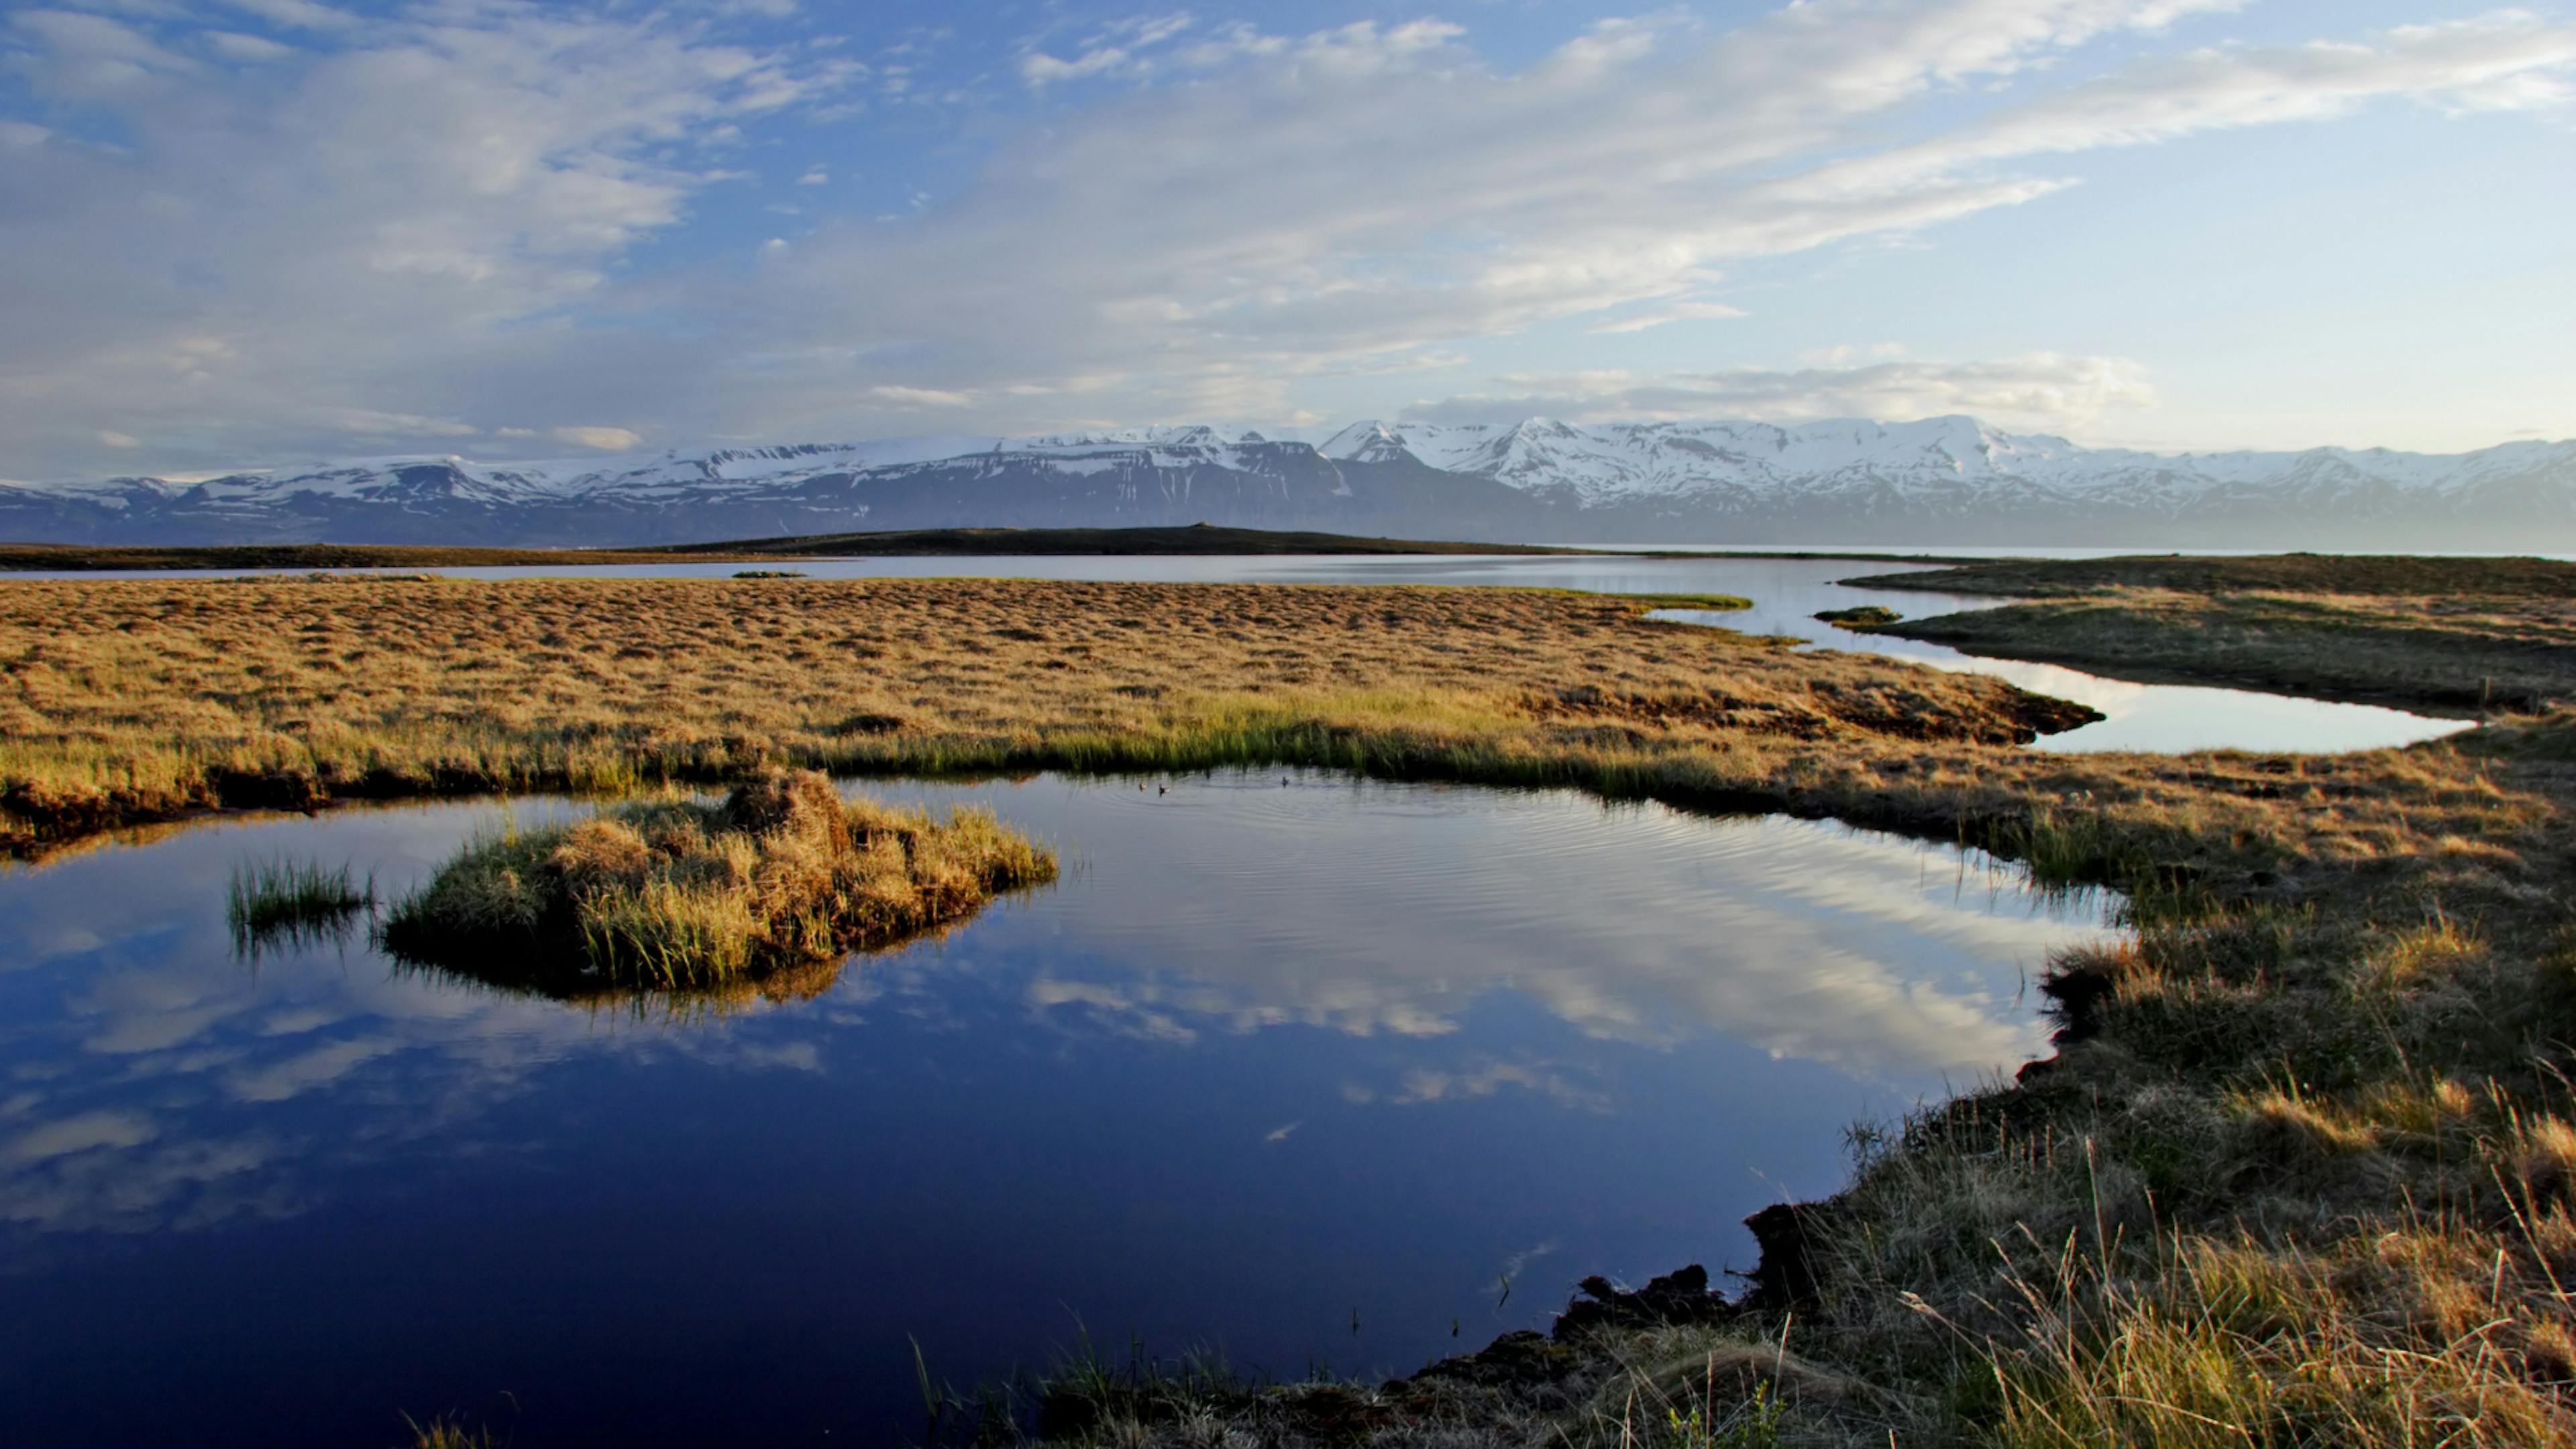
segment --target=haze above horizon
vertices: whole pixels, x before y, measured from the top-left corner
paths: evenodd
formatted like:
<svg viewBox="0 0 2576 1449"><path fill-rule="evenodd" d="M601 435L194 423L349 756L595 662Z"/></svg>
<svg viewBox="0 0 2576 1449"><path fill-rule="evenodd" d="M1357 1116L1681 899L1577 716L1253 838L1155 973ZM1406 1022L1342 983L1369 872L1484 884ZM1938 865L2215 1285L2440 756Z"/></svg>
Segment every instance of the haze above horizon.
<svg viewBox="0 0 2576 1449"><path fill-rule="evenodd" d="M370 454L617 457L691 444L1061 431L1200 420L1298 434L1368 416L1446 422L1977 417L2000 428L2166 452L2335 445L2449 452L2576 433L2576 18L2564 8L2383 0L1813 0L1797 5L1221 3L1162 9L1078 4L886 3L857 14L791 0L689 0L655 9L477 0L335 7L309 0L73 0L0 14L0 476L165 475Z"/></svg>

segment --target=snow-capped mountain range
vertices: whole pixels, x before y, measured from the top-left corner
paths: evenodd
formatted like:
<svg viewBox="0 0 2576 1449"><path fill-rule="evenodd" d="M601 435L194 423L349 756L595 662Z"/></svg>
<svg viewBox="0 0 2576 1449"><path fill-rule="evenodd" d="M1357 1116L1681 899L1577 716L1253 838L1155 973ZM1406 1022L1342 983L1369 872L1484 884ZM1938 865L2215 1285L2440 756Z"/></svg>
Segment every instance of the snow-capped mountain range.
<svg viewBox="0 0 2576 1449"><path fill-rule="evenodd" d="M2515 442L2455 456L2347 449L2162 455L2003 432L1959 416L1904 423L1839 420L1787 426L1742 422L1573 425L1541 418L1503 426L1363 421L1314 441L1197 425L1016 438L959 436L670 452L647 460L484 462L457 457L392 457L239 472L188 483L136 477L44 484L0 483L0 539L146 544L286 541L607 544L956 526L1119 526L1200 522L1400 536L1572 542L1807 543L1827 546L2058 545L2538 550L2576 548L2576 442Z"/></svg>

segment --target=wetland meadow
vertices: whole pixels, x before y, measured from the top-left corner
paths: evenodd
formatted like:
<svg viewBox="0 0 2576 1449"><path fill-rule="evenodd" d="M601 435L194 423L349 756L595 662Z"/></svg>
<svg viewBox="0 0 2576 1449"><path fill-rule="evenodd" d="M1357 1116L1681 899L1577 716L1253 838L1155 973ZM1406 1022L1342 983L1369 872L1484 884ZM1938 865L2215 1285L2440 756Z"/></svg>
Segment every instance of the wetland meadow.
<svg viewBox="0 0 2576 1449"><path fill-rule="evenodd" d="M2142 579L2108 563L1461 556L979 560L975 578L899 561L806 560L750 578L728 562L20 577L0 588L0 804L15 865L0 881L0 1230L12 1245L1 1432L15 1441L509 1443L1674 1444L2531 1443L2568 1430L2576 1147L2560 1057L2575 990L2572 667L2548 620L2567 567L2330 570L2248 561ZM129 1362L152 1363L160 1393L123 1392ZM2088 621L2145 588L2114 637ZM2316 749L2265 736L2304 718Z"/></svg>

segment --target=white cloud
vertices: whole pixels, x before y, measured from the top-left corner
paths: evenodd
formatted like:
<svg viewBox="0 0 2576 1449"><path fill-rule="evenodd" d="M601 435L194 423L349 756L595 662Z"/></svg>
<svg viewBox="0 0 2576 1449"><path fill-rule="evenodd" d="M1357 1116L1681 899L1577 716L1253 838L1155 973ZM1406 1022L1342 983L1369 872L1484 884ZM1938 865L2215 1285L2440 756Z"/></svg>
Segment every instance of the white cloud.
<svg viewBox="0 0 2576 1449"><path fill-rule="evenodd" d="M2074 185L2081 153L2249 125L2329 119L2384 100L2448 111L2562 106L2576 77L2576 30L2517 10L2318 44L2160 52L2156 29L2237 0L1806 0L1732 27L1685 11L1596 25L1514 74L1496 71L1452 22L1359 23L1296 36L1157 11L1033 47L1013 62L1041 93L1030 125L978 120L978 169L949 192L883 218L811 205L792 244L647 250L721 204L708 154L737 154L760 117L845 101L861 81L910 80L906 68L725 44L663 13L453 3L368 19L302 0L243 5L306 46L245 75L228 41L65 10L22 10L4 22L40 103L100 108L124 149L67 142L29 121L0 122L0 193L45 201L0 213L0 430L37 476L104 463L102 430L147 438L167 469L309 456L341 433L415 446L491 424L648 415L694 435L859 434L929 407L998 433L1107 417L1291 419L1357 376L1452 364L1470 343L1555 324L1605 339L1732 315L1712 289L1749 260L1909 235ZM1878 407L1992 396L2044 418L2127 404L2135 369L2068 381L2022 358L1973 383L1957 364L1890 364L1875 380L1745 372L1627 383L1641 404L1673 391L1801 408L1822 392ZM2073 85L2050 68L2116 32L2146 55ZM1115 100L1083 106L1056 80L1117 79Z"/></svg>
<svg viewBox="0 0 2576 1449"><path fill-rule="evenodd" d="M101 429L95 435L98 442L107 447L123 450L140 447L140 440L130 434L108 429Z"/></svg>
<svg viewBox="0 0 2576 1449"><path fill-rule="evenodd" d="M475 435L479 430L471 424L456 419L362 408L339 408L317 416L316 424L336 432L377 438L460 437Z"/></svg>
<svg viewBox="0 0 2576 1449"><path fill-rule="evenodd" d="M870 396L899 407L962 407L971 405L976 399L964 392L897 385L878 385L867 390Z"/></svg>
<svg viewBox="0 0 2576 1449"><path fill-rule="evenodd" d="M1145 53L1188 30L1195 21L1187 12L1130 17L1104 26L1080 46L1073 60L1065 60L1035 49L1021 56L1018 72L1031 88L1096 76L1145 77L1157 69L1154 59Z"/></svg>
<svg viewBox="0 0 2576 1449"><path fill-rule="evenodd" d="M1445 25L1346 28L1279 43L1240 28L1205 41L1225 81L1155 87L1007 141L971 188L907 227L822 229L739 306L770 346L846 360L789 380L765 370L727 380L728 421L756 433L846 416L884 360L899 360L910 385L993 399L1073 373L1122 378L1088 414L1282 418L1314 381L1410 351L1590 316L1605 336L1716 314L1698 297L1727 263L1906 233L2051 195L2075 179L2018 165L2131 139L2140 106L2159 112L2158 137L2263 118L2238 103L2226 67L2165 74L2153 60L2053 94L2033 75L2076 43L2234 5L2103 0L1813 0L1714 37L1679 21L1651 33L1600 27L1517 76L1489 72ZM2285 52L2230 52L2229 64L2332 89L2337 101L2451 95L2465 75L2557 74L2567 64L2545 31L2514 21L2432 41L2400 33L2351 46L2374 60L2301 70ZM1887 137L1924 130L1911 103L2014 77L2012 96L1896 145ZM997 431L1044 421L1003 404L977 416Z"/></svg>
<svg viewBox="0 0 2576 1449"><path fill-rule="evenodd" d="M27 9L9 16L9 25L42 49L42 63L27 54L8 57L20 70L33 72L41 63L43 85L63 95L84 100L104 100L151 91L173 78L188 76L203 69L198 61L164 48L144 32L104 16L54 9Z"/></svg>
<svg viewBox="0 0 2576 1449"><path fill-rule="evenodd" d="M1640 331L1681 321L1734 319L1748 315L1744 310L1727 304L1699 302L1684 302L1645 312L1609 319L1592 325L1585 330L1593 334L1622 334Z"/></svg>
<svg viewBox="0 0 2576 1449"><path fill-rule="evenodd" d="M309 0L226 0L232 7L286 27L325 31L346 29L359 23L354 16Z"/></svg>
<svg viewBox="0 0 2576 1449"><path fill-rule="evenodd" d="M2082 431L2110 410L2154 407L2157 393L2138 365L2114 358L2039 355L1983 362L1882 361L1853 366L1814 366L1641 377L1620 371L1497 378L1509 391L1416 402L1405 416L1431 422L1509 422L1532 416L1551 416L1577 422L1754 419L1786 422L1838 416L1898 420L1962 413L2014 426Z"/></svg>
<svg viewBox="0 0 2576 1449"><path fill-rule="evenodd" d="M1127 68L1131 62L1130 54L1123 47L1103 47L1087 51L1069 62L1039 52L1022 57L1020 68L1021 77L1033 87L1111 73Z"/></svg>
<svg viewBox="0 0 2576 1449"><path fill-rule="evenodd" d="M686 394L688 346L650 330L592 328L578 314L620 307L618 270L636 244L685 222L693 196L725 178L693 167L678 143L742 117L833 94L842 66L708 42L675 23L521 6L433 6L344 25L321 5L255 6L264 17L329 37L250 76L205 66L116 21L65 12L19 12L4 23L25 57L22 80L42 97L107 107L126 141L120 148L1 140L0 192L45 203L0 210L0 434L57 470L98 455L101 407L114 400L117 432L148 437L169 469L316 456L336 433L377 437L398 448L477 432L476 418L541 411L571 420L644 411ZM115 65L151 84L117 86Z"/></svg>
<svg viewBox="0 0 2576 1449"><path fill-rule="evenodd" d="M205 40L209 47L226 58L255 63L262 63L283 59L296 53L292 47L258 36L234 32L214 31L206 33Z"/></svg>
<svg viewBox="0 0 2576 1449"><path fill-rule="evenodd" d="M627 428L608 426L561 426L553 429L550 434L555 440L583 447L605 451L625 451L639 446L643 440L640 434Z"/></svg>

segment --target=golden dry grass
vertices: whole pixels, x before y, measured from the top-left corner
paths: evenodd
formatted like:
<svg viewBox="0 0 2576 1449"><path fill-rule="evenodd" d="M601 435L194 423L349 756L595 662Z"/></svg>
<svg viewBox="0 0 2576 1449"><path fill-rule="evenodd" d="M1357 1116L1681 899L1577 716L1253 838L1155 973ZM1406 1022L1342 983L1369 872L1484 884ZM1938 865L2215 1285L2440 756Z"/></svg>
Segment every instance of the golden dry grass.
<svg viewBox="0 0 2576 1449"><path fill-rule="evenodd" d="M1998 683L1850 656L1805 658L1737 635L1637 618L1638 602L1540 591L953 581L530 580L513 582L257 579L239 581L27 582L0 593L0 828L23 848L100 826L225 803L301 806L339 795L387 797L503 787L622 788L662 780L720 781L771 762L846 771L1182 766L1285 757L1344 764L1369 733L1428 745L1472 740L1492 754L1542 762L1578 748L1637 758L1756 741L2018 740L2081 715Z"/></svg>
<svg viewBox="0 0 2576 1449"><path fill-rule="evenodd" d="M729 993L783 981L790 995L855 949L880 949L968 916L996 895L1054 879L1054 855L980 812L957 812L943 820L843 798L819 772L769 771L712 806L678 798L627 804L572 824L474 841L421 889L396 903L382 933L395 956L502 986L584 999L639 990Z"/></svg>
<svg viewBox="0 0 2576 1449"><path fill-rule="evenodd" d="M2246 558L2158 557L2042 561L2008 560L1854 580L1874 587L2018 596L2035 602L1863 627L1994 656L2055 662L2141 680L2226 684L2452 712L2531 711L2570 699L2576 680L2576 564L2536 559L2413 558L2290 555Z"/></svg>

